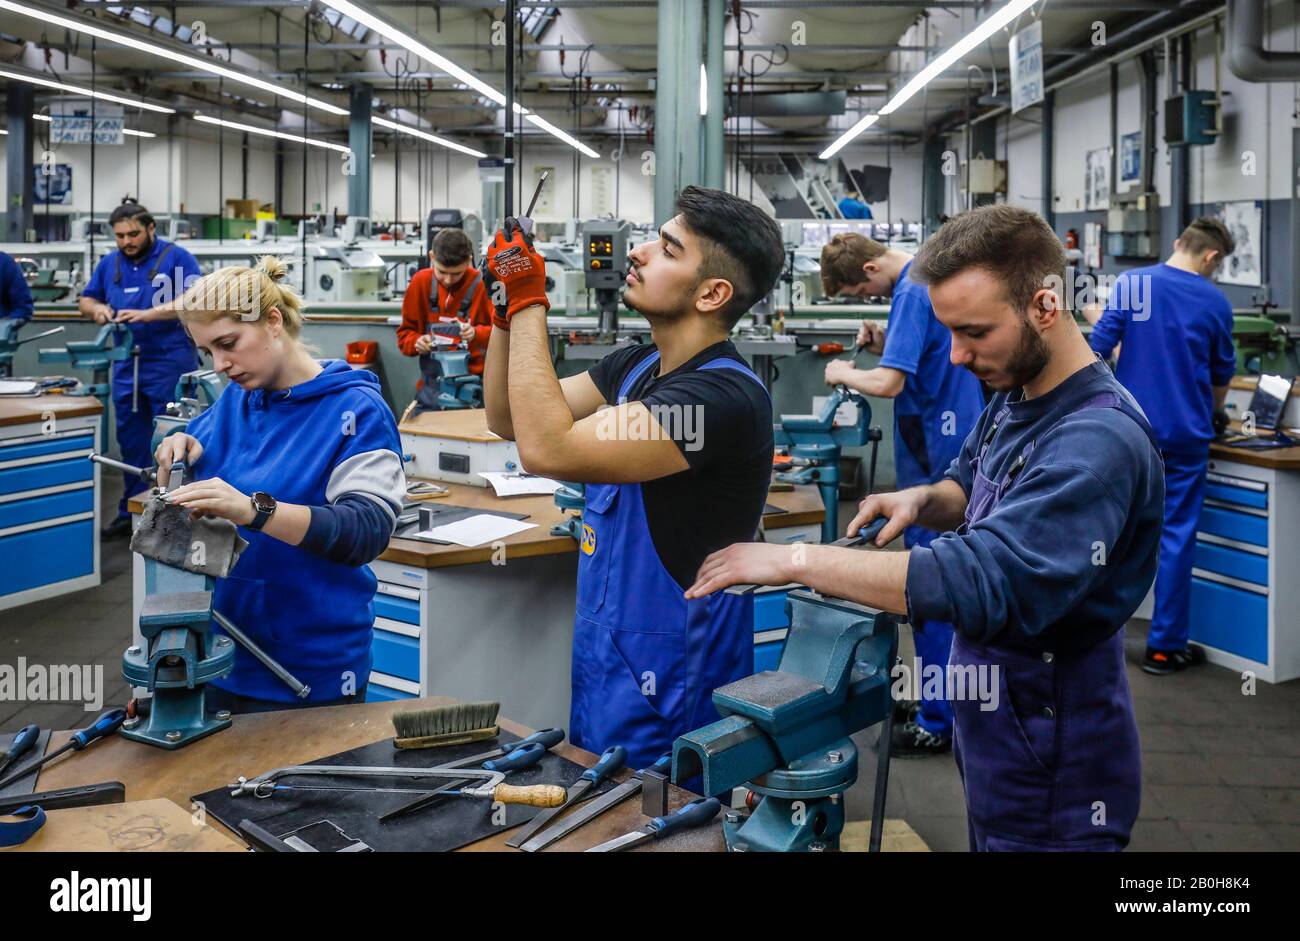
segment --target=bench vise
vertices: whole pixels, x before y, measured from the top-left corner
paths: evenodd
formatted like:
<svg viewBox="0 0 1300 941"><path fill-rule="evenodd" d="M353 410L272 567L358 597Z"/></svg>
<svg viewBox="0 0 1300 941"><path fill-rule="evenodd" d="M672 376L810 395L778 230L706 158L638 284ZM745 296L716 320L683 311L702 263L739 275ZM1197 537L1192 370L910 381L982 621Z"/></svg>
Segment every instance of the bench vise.
<svg viewBox="0 0 1300 941"><path fill-rule="evenodd" d="M882 836L890 751L891 673L897 654L898 617L851 602L826 597L806 589L795 589L786 596L790 626L779 667L715 689L712 699L722 719L678 738L673 747L673 781L680 782L702 775L705 796L725 795L743 784L751 792L746 804L759 801L748 818L731 811L722 825L729 850L739 851L810 851L838 849L844 818L843 793L857 780L858 753L850 735L880 723L870 848L878 852ZM731 592L764 591L742 585Z"/></svg>
<svg viewBox="0 0 1300 941"><path fill-rule="evenodd" d="M105 323L92 340L67 341L63 348L42 348L38 350L38 362L43 363L68 363L72 369L90 370L92 374L92 382L86 392L100 400L103 409L101 420L101 441L108 442L108 420L111 396L110 369L113 363L134 358L133 386L137 391L133 400L133 412L138 406L139 360L131 331L125 324Z"/></svg>
<svg viewBox="0 0 1300 941"><path fill-rule="evenodd" d="M128 647L123 657L123 675L132 685L146 688L153 695L147 716L128 719L120 734L125 738L173 750L232 725L229 711L210 713L206 706L206 684L229 674L235 663L235 644L228 636L214 636L211 631L213 578L145 558L145 595L138 622L146 647Z"/></svg>
<svg viewBox="0 0 1300 941"><path fill-rule="evenodd" d="M838 506L841 471L839 464L843 448L861 446L870 442L872 446L868 490L874 489L876 457L882 434L880 427L870 427L871 409L864 396L843 386L836 386L817 415L783 415L774 430L774 444L789 458L791 469L779 472L776 476L779 481L797 484L816 483L821 491L825 509L821 540L827 544L838 538ZM857 417L853 425L836 425L836 416L839 409L846 401L857 405Z"/></svg>

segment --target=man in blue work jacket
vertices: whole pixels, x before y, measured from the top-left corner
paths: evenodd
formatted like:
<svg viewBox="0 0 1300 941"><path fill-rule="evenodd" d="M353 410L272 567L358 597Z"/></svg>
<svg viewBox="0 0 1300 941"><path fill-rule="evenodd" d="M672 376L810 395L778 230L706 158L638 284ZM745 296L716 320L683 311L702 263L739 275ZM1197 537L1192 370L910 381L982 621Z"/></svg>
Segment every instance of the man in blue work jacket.
<svg viewBox="0 0 1300 941"><path fill-rule="evenodd" d="M26 322L32 318L34 310L33 299L29 286L20 266L8 253L0 252L0 317Z"/></svg>
<svg viewBox="0 0 1300 941"><path fill-rule="evenodd" d="M1222 410L1236 365L1231 304L1209 279L1235 246L1228 228L1216 218L1196 218L1175 241L1173 253L1164 264L1130 270L1118 277L1107 307L1091 333L1090 347L1105 359L1120 346L1116 376L1141 405L1155 431L1165 468L1165 518L1151 624L1142 670L1153 675L1169 675L1206 661L1204 649L1189 642L1192 571L1208 461L1208 444L1215 435L1215 414Z"/></svg>
<svg viewBox="0 0 1300 941"><path fill-rule="evenodd" d="M111 382L118 443L124 463L146 467L152 465L152 422L175 397L175 387L181 375L199 367L195 348L178 319L175 306L191 283L201 275L198 263L185 248L156 237L154 219L145 207L128 198L108 217L118 248L99 261L79 300L80 313L98 323L122 323L128 325L137 355L114 363ZM103 528L104 538L125 537L131 532L127 500L147 486L140 478L124 473L125 488L117 517Z"/></svg>
<svg viewBox="0 0 1300 941"><path fill-rule="evenodd" d="M913 523L943 533L929 544L894 553L815 545L794 554L790 547L754 543L731 546L707 558L686 597L698 599L734 584L805 584L819 592L922 621L951 621L955 629L947 681L955 712L954 754L964 787L972 850L1116 851L1126 847L1139 810L1141 754L1124 656L1123 629L1154 580L1164 503L1163 473L1154 433L1133 398L1095 355L1063 302L1064 248L1041 216L1001 203L952 218L921 247L909 274L926 285L936 316L952 335L952 357L996 392L941 482L865 498L849 532L881 516L889 518L875 542L884 545Z"/></svg>
<svg viewBox="0 0 1300 941"><path fill-rule="evenodd" d="M985 403L978 378L950 361L951 338L936 318L925 287L908 277L913 256L855 233L836 235L821 251L821 276L827 296L892 297L887 331L873 321L863 321L856 344L882 357L878 366L869 370L855 369L851 360L833 359L826 365L825 380L830 386L843 384L866 395L894 399L894 452L897 489L939 482L979 418ZM898 703L898 719L892 734L892 753L898 757L917 757L949 751L952 741L953 711L942 691L922 678L948 665L953 633L950 622L923 622L913 624L914 645L921 664L921 676L914 677L913 689L921 690L921 700ZM905 546L928 545L938 533L914 525L904 532Z"/></svg>
<svg viewBox="0 0 1300 941"><path fill-rule="evenodd" d="M724 191L687 186L656 238L629 252L624 303L648 319L653 342L623 346L582 374L557 380L546 326L545 263L510 219L489 250L486 268L489 296L498 306L484 374L485 403L490 430L516 441L522 465L533 474L586 484L573 647L570 740L596 753L621 744L631 767L646 767L670 749L676 737L717 719L712 690L754 672L752 606L740 595L687 601L683 592L706 555L736 540L754 538L770 484L773 447L772 411L768 393L728 338L740 316L772 289L784 263L782 236L775 221L751 204Z"/></svg>

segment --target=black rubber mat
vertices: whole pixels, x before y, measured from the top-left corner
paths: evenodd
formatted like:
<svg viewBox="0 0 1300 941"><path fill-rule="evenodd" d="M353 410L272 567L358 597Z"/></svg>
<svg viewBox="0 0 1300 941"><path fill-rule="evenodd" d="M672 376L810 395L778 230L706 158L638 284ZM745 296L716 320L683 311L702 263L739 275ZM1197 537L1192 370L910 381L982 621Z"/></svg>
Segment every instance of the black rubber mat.
<svg viewBox="0 0 1300 941"><path fill-rule="evenodd" d="M491 800L448 796L434 805L382 824L379 816L414 799L442 781L395 782L390 779L369 778L325 779L317 777L286 778L284 783L330 787L363 787L368 786L410 788L410 794L349 791L279 791L264 800L247 793L232 798L229 787L218 788L192 798L205 806L207 813L236 833L239 821L249 819L280 837L320 821L329 820L352 839L362 841L378 852L426 852L449 851L526 823L541 810L533 807L506 804L503 824L494 823ZM499 739L434 749L398 750L390 739L306 763L351 766L430 767L490 750L498 742L517 741L518 737L503 731ZM506 774L506 783L514 785L555 784L568 788L586 769L549 751L535 767ZM250 768L244 776L251 779L271 768ZM607 781L587 794L596 795L615 786Z"/></svg>
<svg viewBox="0 0 1300 941"><path fill-rule="evenodd" d="M44 756L51 733L47 730L42 730L34 748L28 752L17 762L0 773L0 778L6 778L23 768L32 766ZM0 789L0 796L13 796L30 794L34 792L38 775L31 773ZM0 755L6 752L10 743L16 734L16 733L0 733ZM76 760L75 752L70 752L55 761L56 764L66 759Z"/></svg>

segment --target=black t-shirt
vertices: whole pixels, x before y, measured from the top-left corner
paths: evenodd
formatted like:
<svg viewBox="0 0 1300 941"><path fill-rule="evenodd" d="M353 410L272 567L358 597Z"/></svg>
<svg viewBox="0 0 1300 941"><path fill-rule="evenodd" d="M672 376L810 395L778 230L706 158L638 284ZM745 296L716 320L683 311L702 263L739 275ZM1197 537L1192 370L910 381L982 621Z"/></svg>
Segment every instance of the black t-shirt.
<svg viewBox="0 0 1300 941"><path fill-rule="evenodd" d="M647 369L629 388L626 401L641 401L675 442L690 466L687 470L641 484L652 542L666 569L684 589L693 584L700 565L710 553L737 542L752 541L760 522L770 482L774 439L771 401L757 381L730 367L702 369L698 366L721 357L746 363L728 339L709 347L667 375L660 376L658 364ZM591 368L590 375L607 402L615 406L625 376L657 348L651 344L637 344L610 354Z"/></svg>

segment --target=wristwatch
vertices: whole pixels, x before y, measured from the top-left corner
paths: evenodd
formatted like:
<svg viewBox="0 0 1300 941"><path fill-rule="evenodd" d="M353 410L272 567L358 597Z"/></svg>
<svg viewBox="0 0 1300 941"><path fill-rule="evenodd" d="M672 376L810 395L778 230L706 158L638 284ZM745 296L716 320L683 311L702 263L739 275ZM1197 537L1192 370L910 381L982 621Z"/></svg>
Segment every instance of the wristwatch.
<svg viewBox="0 0 1300 941"><path fill-rule="evenodd" d="M251 493L251 502L255 512L255 518L247 525L249 529L260 531L273 515L277 507L275 499L268 493L261 491Z"/></svg>

